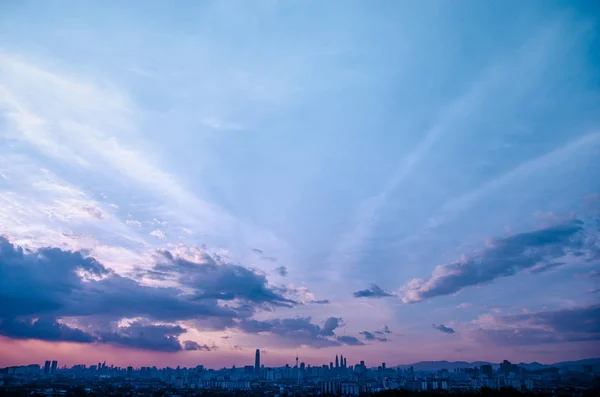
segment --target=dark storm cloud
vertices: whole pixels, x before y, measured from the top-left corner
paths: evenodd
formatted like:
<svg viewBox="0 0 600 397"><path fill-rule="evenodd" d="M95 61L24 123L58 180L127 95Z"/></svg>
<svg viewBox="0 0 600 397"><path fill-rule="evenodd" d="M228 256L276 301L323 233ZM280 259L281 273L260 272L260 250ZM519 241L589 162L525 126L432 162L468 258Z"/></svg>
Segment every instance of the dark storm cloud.
<svg viewBox="0 0 600 397"><path fill-rule="evenodd" d="M0 334L13 339L36 339L45 341L108 344L143 350L170 352L178 351L182 349L177 337L186 331L182 327L170 325L154 325L141 322L135 322L125 327L118 327L111 331L98 330L87 332L60 323L55 319L48 316L36 319L0 319Z"/></svg>
<svg viewBox="0 0 600 397"><path fill-rule="evenodd" d="M167 251L161 251L164 260L155 265L153 270L170 275L173 280L186 287L191 288L195 291L195 300L223 300L230 301L235 299L257 304L267 304L279 306L294 306L296 302L283 296L286 290L280 288L276 289L269 286L265 275L256 272L243 266L226 262L219 257L211 256L207 253L202 253L202 260L194 262L178 257ZM152 278L152 273L147 275Z"/></svg>
<svg viewBox="0 0 600 397"><path fill-rule="evenodd" d="M545 311L506 316L501 319L505 322L515 324L522 323L528 323L534 325L547 327L559 333L577 333L600 334L600 305L592 305L588 306L550 311Z"/></svg>
<svg viewBox="0 0 600 397"><path fill-rule="evenodd" d="M187 351L211 351L216 349L216 346L209 346L205 344L201 345L198 342L188 340L183 342L183 349Z"/></svg>
<svg viewBox="0 0 600 397"><path fill-rule="evenodd" d="M564 342L583 341L600 341L600 304L582 307L503 316L497 318L498 326L493 329L478 329L475 335L481 342L504 346L535 345Z"/></svg>
<svg viewBox="0 0 600 397"><path fill-rule="evenodd" d="M0 299L5 302L11 302L11 305L0 305L0 318L9 319L19 317L37 317L41 316L60 317L80 316L149 317L156 320L170 321L204 317L238 317L241 313L229 307L220 307L215 300L196 301L176 288L147 287L132 279L121 276L108 270L100 263L92 258L85 258L78 252L65 251L54 248L44 248L31 252L15 247L4 238L0 238Z"/></svg>
<svg viewBox="0 0 600 397"><path fill-rule="evenodd" d="M179 342L178 336L185 333L185 329L177 325L157 325L147 324L140 321L131 323L128 327L120 327L114 332L98 332L98 340L103 343L108 343L125 347L144 350L148 350L168 352L175 352L183 349Z"/></svg>
<svg viewBox="0 0 600 397"><path fill-rule="evenodd" d="M30 251L17 247L0 236L0 301L11 303L0 305L0 335L16 338L116 344L129 347L165 351L176 351L180 349L178 336L185 330L178 326L152 325L151 322L171 323L184 320L204 329L224 329L237 326L236 322L252 317L258 308L264 308L268 305L294 305L293 301L282 296L287 290L270 288L264 276L242 266L225 263L219 258L206 257L202 263L187 262L167 251L160 252L161 262L145 276L179 282L180 287L152 287L140 284L137 280L121 276L106 268L99 262L78 252L65 251L57 248L46 248ZM105 318L113 322L122 318L143 318L148 323L134 323L127 327L96 327L85 332L61 323L60 318ZM224 305L218 299L228 301Z"/></svg>
<svg viewBox="0 0 600 397"><path fill-rule="evenodd" d="M453 328L445 326L446 325L441 324L439 325L433 324L432 327L433 328L441 332L449 334L454 334L455 332L455 330Z"/></svg>
<svg viewBox="0 0 600 397"><path fill-rule="evenodd" d="M347 345L355 346L364 345L364 343L359 340L355 337L351 336L338 336L336 339L340 342Z"/></svg>
<svg viewBox="0 0 600 397"><path fill-rule="evenodd" d="M353 296L357 298L375 298L390 297L394 295L385 291L375 284L370 284L369 288L362 290L357 291L353 293Z"/></svg>
<svg viewBox="0 0 600 397"><path fill-rule="evenodd" d="M275 270L279 275L283 277L287 276L288 272L286 267L284 266L280 266L276 268L275 269Z"/></svg>
<svg viewBox="0 0 600 397"><path fill-rule="evenodd" d="M563 256L568 252L580 249L582 244L580 238L584 223L576 219L568 222L535 231L517 234L509 237L495 240L491 246L476 254L456 262L437 266L428 280L414 279L403 287L404 294L403 301L408 304L439 296L453 294L467 287L477 285L491 281L497 278L511 276L521 271L538 267L542 269L545 263L554 263L555 259Z"/></svg>
<svg viewBox="0 0 600 397"><path fill-rule="evenodd" d="M56 319L51 317L44 317L36 319L18 319L0 318L0 335L15 339L36 339L50 341L60 341L84 343L90 343L96 341L95 337L81 330L67 326L67 325L58 323Z"/></svg>
<svg viewBox="0 0 600 397"><path fill-rule="evenodd" d="M310 346L308 347L320 348L341 345L338 341L328 338L335 336L333 331L341 325L341 318L331 317L327 319L322 327L311 322L311 317L295 317L282 319L278 318L262 321L252 319L239 321L238 328L246 333L259 333L276 336L283 345L291 347Z"/></svg>

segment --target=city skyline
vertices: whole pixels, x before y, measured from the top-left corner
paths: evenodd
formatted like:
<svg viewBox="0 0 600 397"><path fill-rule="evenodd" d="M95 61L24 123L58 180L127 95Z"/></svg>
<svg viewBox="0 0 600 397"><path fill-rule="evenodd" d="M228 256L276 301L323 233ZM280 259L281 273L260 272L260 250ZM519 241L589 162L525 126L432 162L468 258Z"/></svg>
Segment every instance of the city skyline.
<svg viewBox="0 0 600 397"><path fill-rule="evenodd" d="M600 6L596 1L491 3L472 0L414 2L306 1L181 0L176 6L154 1L0 1L0 368L23 364L23 356L38 363L87 364L86 358L128 366L169 366L294 365L297 356L303 363L355 364L354 359L396 365L425 361L497 361L554 363L600 357L600 73Z"/></svg>
<svg viewBox="0 0 600 397"><path fill-rule="evenodd" d="M208 368L200 364L190 368L182 367L121 367L105 363L57 367L56 361L46 361L43 368L38 364L0 368L0 390L7 393L34 393L43 390L65 394L85 387L86 393L93 395L106 395L118 390L135 389L141 393L149 390L167 392L176 390L190 396L198 395L200 390L211 395L242 391L267 394L310 396L323 393L349 397L397 390L405 394L409 391L445 391L459 394L464 392L499 390L513 394L519 390L544 395L578 390L597 391L598 385L594 381L600 368L600 359L594 359L560 363L550 366L545 366L538 363L516 364L504 359L498 363L476 362L427 362L401 367L392 367L383 362L376 366L369 366L362 360L353 365L347 365L347 357L336 355L336 364L307 365L296 356L296 366L267 367L260 364L260 349L255 351L255 365L214 369Z"/></svg>
<svg viewBox="0 0 600 397"><path fill-rule="evenodd" d="M334 365L334 361L318 363L306 363L295 356L296 364L286 363L279 365L271 365L259 364L258 371L256 367L258 354L261 350L256 348L254 364L242 363L241 365L233 364L229 366L217 367L212 367L199 363L190 367L176 366L133 366L128 364L120 365L104 361L94 361L90 363L82 363L58 366L58 360L45 360L43 365L34 363L21 364L5 367L0 369L37 366L43 375L55 375L58 370L89 369L93 370L110 369L117 369L126 370L130 368L137 370L146 368L167 369L197 369L217 371L227 369L231 370L252 369L251 374L260 377L262 371L272 368L296 368L300 369L321 368L326 368L332 371L345 370L354 370L359 367L370 369L394 370L409 369L423 371L435 371L449 367L462 368L466 365L477 367L488 365L501 368L503 364L511 364L510 360L500 360L495 361L478 360L473 362L457 361L453 362L444 360L398 364L382 362L376 363L366 363L362 358L348 364L346 359L343 364ZM512 363L516 365L535 366L536 369L555 366L564 366L579 367L600 365L600 357L572 361L548 363L539 363L535 362L529 363Z"/></svg>

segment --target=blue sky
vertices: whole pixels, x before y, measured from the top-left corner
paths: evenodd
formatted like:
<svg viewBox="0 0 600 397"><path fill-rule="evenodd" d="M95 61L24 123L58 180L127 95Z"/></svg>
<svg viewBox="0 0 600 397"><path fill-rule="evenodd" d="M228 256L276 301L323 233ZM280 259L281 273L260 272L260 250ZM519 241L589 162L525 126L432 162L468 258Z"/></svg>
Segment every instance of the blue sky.
<svg viewBox="0 0 600 397"><path fill-rule="evenodd" d="M139 362L243 362L257 346L271 351L272 362L285 362L298 348L315 364L342 350L353 360L400 362L436 359L557 361L598 355L598 300L600 181L600 93L598 7L594 2L377 2L212 1L194 2L137 2L5 1L0 6L0 234L5 240L0 272L35 296L44 288L52 290L61 280L15 276L45 264L35 261L47 247L82 253L75 262L95 258L105 270L93 271L92 283L118 277L135 285L132 296L153 287L169 300L193 294L209 300L213 311L229 307L236 313L214 315L188 305L179 319L135 308L128 312L75 308L61 300L60 309L0 313L2 343L12 347L7 363L32 347L68 357L72 344L96 354L110 346L114 359L122 348L138 350ZM65 268L75 290L86 286L88 264ZM183 352L170 340L191 340L212 349ZM15 262L6 254L20 247L29 248L29 259ZM156 331L156 340L136 342L139 326ZM595 327L564 328L563 320L576 318ZM368 340L363 333L378 331L387 342ZM24 296L5 294L4 301L19 304ZM74 338L67 330L84 330L90 336ZM101 299L115 298L108 287ZM49 339L47 330L63 330Z"/></svg>

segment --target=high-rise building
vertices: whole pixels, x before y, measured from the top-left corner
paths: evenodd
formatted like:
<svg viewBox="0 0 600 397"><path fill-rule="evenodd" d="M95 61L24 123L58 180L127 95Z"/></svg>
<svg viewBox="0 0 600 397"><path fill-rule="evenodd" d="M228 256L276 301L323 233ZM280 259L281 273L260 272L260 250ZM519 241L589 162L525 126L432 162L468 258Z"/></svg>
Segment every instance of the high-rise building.
<svg viewBox="0 0 600 397"><path fill-rule="evenodd" d="M336 369L339 368L339 360L337 355L336 354L335 363L335 367Z"/></svg>
<svg viewBox="0 0 600 397"><path fill-rule="evenodd" d="M493 370L492 366L488 364L485 364L480 366L480 370L482 374L487 376L491 378L493 375Z"/></svg>
<svg viewBox="0 0 600 397"><path fill-rule="evenodd" d="M132 376L132 372L133 370L132 366L128 366L126 371L128 379L129 378L133 377Z"/></svg>
<svg viewBox="0 0 600 397"><path fill-rule="evenodd" d="M260 373L260 350L258 349L256 349L255 358L255 372L258 376Z"/></svg>
<svg viewBox="0 0 600 397"><path fill-rule="evenodd" d="M346 368L347 368L347 358L344 358L343 367Z"/></svg>
<svg viewBox="0 0 600 397"><path fill-rule="evenodd" d="M51 368L51 374L55 374L57 369L57 366L58 362L56 361L52 361Z"/></svg>
<svg viewBox="0 0 600 397"><path fill-rule="evenodd" d="M51 362L49 361L45 361L44 370L44 375L48 375L50 374L50 370Z"/></svg>
<svg viewBox="0 0 600 397"><path fill-rule="evenodd" d="M343 355L340 355L340 367L342 367L343 369L344 365L344 359Z"/></svg>

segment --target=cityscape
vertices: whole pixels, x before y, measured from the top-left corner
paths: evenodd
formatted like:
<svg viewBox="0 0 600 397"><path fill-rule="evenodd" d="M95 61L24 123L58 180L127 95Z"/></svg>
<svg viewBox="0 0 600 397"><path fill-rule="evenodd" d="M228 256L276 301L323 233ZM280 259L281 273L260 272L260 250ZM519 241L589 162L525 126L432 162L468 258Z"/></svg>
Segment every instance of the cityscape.
<svg viewBox="0 0 600 397"><path fill-rule="evenodd" d="M56 396L86 395L91 396L112 395L137 396L261 395L274 397L324 395L354 397L376 395L406 395L411 392L428 393L450 393L454 394L499 392L536 394L540 395L595 396L600 390L600 359L591 359L552 365L532 364L514 364L506 360L498 363L425 362L391 367L383 363L369 365L363 360L348 364L348 358L341 354L328 363L320 365L305 364L297 356L294 363L279 367L270 367L262 364L260 348L255 350L254 365L216 369L210 369L200 364L191 368L180 367L172 368L116 366L102 362L88 365L60 366L56 360L47 360L43 365L35 364L0 368L0 396L25 395Z"/></svg>
<svg viewBox="0 0 600 397"><path fill-rule="evenodd" d="M600 0L0 0L0 397L486 397L600 397Z"/></svg>

